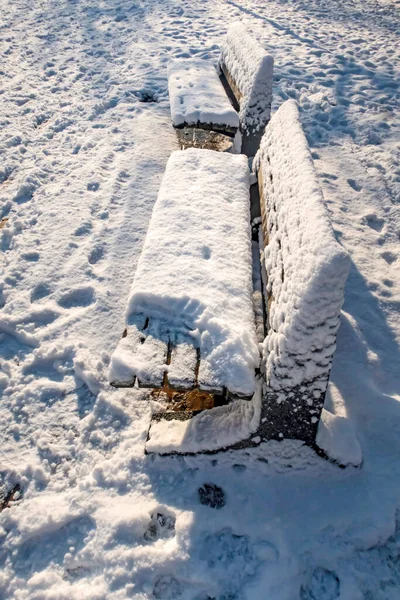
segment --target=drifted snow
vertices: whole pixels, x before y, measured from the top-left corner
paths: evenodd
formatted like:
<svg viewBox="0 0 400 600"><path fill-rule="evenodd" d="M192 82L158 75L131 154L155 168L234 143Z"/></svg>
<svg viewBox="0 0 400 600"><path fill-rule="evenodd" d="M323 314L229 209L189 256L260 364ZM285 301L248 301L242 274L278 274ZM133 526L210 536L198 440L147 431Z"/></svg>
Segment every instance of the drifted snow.
<svg viewBox="0 0 400 600"><path fill-rule="evenodd" d="M143 250L133 282L128 302L127 316L128 324L131 315L142 314L151 319L160 319L168 325L172 340L178 331L190 335L200 349L201 360L207 360L210 379L218 382L232 391L249 395L255 391L255 370L259 362L259 357L252 304L252 261L249 216L249 171L246 157L207 150L189 149L174 152L169 159L149 226ZM111 362L110 381L120 379L121 355L117 348L116 360ZM128 367L124 361L124 377Z"/></svg>
<svg viewBox="0 0 400 600"><path fill-rule="evenodd" d="M347 252L336 242L313 165L310 151L302 129L295 101L289 100L282 105L267 126L255 164L262 181L267 221L268 243L265 249L265 267L267 275L267 290L272 299L268 308L269 331L263 345L268 385L275 390L286 390L305 383L314 386L316 395L324 391L333 355L345 285L349 269L349 258Z"/></svg>
<svg viewBox="0 0 400 600"><path fill-rule="evenodd" d="M270 118L272 95L273 71L274 60L264 49L248 30L242 22L235 22L229 27L228 32L222 43L220 61L220 66L225 65L240 94L239 104L240 108L239 115L242 130L263 128Z"/></svg>
<svg viewBox="0 0 400 600"><path fill-rule="evenodd" d="M232 106L219 79L217 72L210 61L191 59L172 61L168 66L168 84L170 100L172 121L174 126L203 124L209 124L239 128L239 116Z"/></svg>

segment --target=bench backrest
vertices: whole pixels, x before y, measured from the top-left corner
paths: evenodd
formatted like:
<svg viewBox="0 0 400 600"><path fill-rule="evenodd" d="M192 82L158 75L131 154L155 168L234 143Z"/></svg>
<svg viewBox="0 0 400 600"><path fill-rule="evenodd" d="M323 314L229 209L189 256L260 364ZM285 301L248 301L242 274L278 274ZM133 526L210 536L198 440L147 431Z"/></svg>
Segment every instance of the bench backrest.
<svg viewBox="0 0 400 600"><path fill-rule="evenodd" d="M264 355L267 386L267 419L280 403L282 435L313 441L323 404L330 371L350 260L348 254L336 241L314 168L311 154L300 121L296 101L290 100L282 105L272 118L266 129L255 162L259 182L265 250L265 268L267 276L268 330L264 345Z"/></svg>
<svg viewBox="0 0 400 600"><path fill-rule="evenodd" d="M240 22L235 22L230 27L222 45L220 60L220 68L224 74L234 94L239 105L239 115L242 132L250 132L263 130L270 118L272 95L273 65L273 57L267 54L263 47L250 35L245 25Z"/></svg>

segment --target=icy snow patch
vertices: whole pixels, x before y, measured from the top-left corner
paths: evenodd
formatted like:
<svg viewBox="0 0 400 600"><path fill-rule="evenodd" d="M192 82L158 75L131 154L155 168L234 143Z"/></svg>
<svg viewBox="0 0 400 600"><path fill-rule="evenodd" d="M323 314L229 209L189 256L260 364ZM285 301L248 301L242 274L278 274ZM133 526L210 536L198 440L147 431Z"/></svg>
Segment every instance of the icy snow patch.
<svg viewBox="0 0 400 600"><path fill-rule="evenodd" d="M309 148L301 126L296 101L289 100L283 104L271 120L262 139L261 146L255 160L255 167L262 181L268 243L265 249L265 266L268 277L267 291L272 300L269 307L269 331L264 343L267 378L270 387L276 390L288 389L306 382L308 388L314 387L314 395L317 399L325 390L339 325L339 317L344 295L344 289L349 269L349 258L347 253L336 241L316 176Z"/></svg>
<svg viewBox="0 0 400 600"><path fill-rule="evenodd" d="M267 54L263 47L251 36L243 22L235 22L230 27L221 49L220 68L225 67L233 81L240 95L238 99L240 106L239 116L242 130L257 129L264 126L269 121L271 109L273 73L273 57Z"/></svg>
<svg viewBox="0 0 400 600"><path fill-rule="evenodd" d="M127 319L132 315L140 313L147 317L166 320L172 339L178 330L190 335L200 350L202 361L207 360L209 372L214 380L236 392L251 395L255 390L255 368L260 364L252 303L252 286L251 241L249 217L249 174L246 156L214 152L209 150L189 149L174 152L169 159L152 217L128 302ZM118 348L111 362L110 381L119 380L121 362ZM123 369L125 378L129 369L134 369L132 363L124 360Z"/></svg>
<svg viewBox="0 0 400 600"><path fill-rule="evenodd" d="M359 466L362 461L362 452L351 422L346 417L335 415L324 409L321 414L321 418L316 441L318 446L325 451L328 456L342 465L348 465Z"/></svg>
<svg viewBox="0 0 400 600"><path fill-rule="evenodd" d="M171 115L174 126L205 124L223 125L235 128L239 128L239 117L229 100L220 81L216 70L209 61L188 59L190 60L175 60L168 65L168 82L171 107Z"/></svg>

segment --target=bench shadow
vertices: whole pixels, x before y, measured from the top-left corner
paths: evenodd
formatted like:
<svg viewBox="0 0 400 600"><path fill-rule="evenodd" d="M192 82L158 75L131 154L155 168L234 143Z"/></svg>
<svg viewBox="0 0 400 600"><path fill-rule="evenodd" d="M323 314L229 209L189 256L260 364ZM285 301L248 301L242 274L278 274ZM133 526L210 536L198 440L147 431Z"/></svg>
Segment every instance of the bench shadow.
<svg viewBox="0 0 400 600"><path fill-rule="evenodd" d="M400 350L399 344L386 318L385 305L371 292L366 281L353 262L347 285L341 325L339 330L330 381L332 386L332 398L326 402L326 409L334 411L335 397L339 395L338 400L352 424L362 447L364 466L369 469L374 469L377 464L382 475L385 471L389 475L393 467L392 459L397 461L400 450ZM399 308L388 303L387 310L400 312Z"/></svg>
<svg viewBox="0 0 400 600"><path fill-rule="evenodd" d="M354 374L352 363L369 374L369 385L387 395L394 394L400 395L400 347L393 331L387 321L385 310L400 314L400 305L389 301L384 303L373 294L367 282L352 261L346 288L343 310L345 314L342 319L342 324L338 334L337 346L331 380L346 393L345 378L349 377L351 382Z"/></svg>

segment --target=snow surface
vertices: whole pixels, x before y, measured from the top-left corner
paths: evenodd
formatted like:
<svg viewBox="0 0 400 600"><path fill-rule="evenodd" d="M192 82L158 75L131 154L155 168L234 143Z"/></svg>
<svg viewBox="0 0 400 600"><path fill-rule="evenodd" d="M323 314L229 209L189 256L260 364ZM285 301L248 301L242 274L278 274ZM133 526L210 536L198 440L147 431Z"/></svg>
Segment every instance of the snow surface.
<svg viewBox="0 0 400 600"><path fill-rule="evenodd" d="M265 131L255 162L255 168L261 178L265 207L268 242L265 248L265 268L267 275L267 291L272 300L268 305L268 333L263 344L267 383L270 388L287 392L296 386L307 385L317 398L325 391L333 356L341 309L344 297L344 289L349 270L349 255L336 241L313 165L311 154L301 125L297 106L295 100L287 100L273 116Z"/></svg>
<svg viewBox="0 0 400 600"><path fill-rule="evenodd" d="M170 101L172 122L176 127L184 125L211 124L231 127L237 129L239 125L239 116L232 106L219 79L217 72L210 61L195 59L182 59L173 61L168 64L168 85Z"/></svg>
<svg viewBox="0 0 400 600"><path fill-rule="evenodd" d="M1 252L0 257L0 384L1 496L19 482L22 492L0 515L0 597L10 600L147 600L164 590L178 600L230 599L243 600L328 600L340 594L340 600L397 600L400 588L399 561L400 525L396 512L400 505L400 350L399 198L400 186L398 79L399 75L398 10L394 2L370 0L257 2L253 0L133 2L3 0L0 27L0 181ZM351 423L364 455L361 467L341 469L296 441L272 442L251 450L190 457L163 457L143 455L152 411L143 390L112 390L106 378L110 356L124 329L126 303L168 157L178 146L170 118L166 73L169 60L193 56L216 63L227 27L239 18L247 19L251 30L275 58L274 112L286 98L295 98L336 235L352 258L325 409ZM218 511L199 504L198 488L212 482L224 490L227 505ZM150 540L158 512L175 521L174 529L158 527Z"/></svg>
<svg viewBox="0 0 400 600"><path fill-rule="evenodd" d="M188 335L200 349L201 367L208 369L205 379L216 382L234 392L250 395L255 392L255 370L259 365L260 358L256 336L252 300L252 256L249 208L249 170L246 156L191 148L187 150L174 152L168 161L128 300L127 317L128 324L132 315L143 314L150 319L161 319L166 325L170 339L175 340L179 332ZM141 363L137 365L124 337L111 360L110 381L127 380L129 373L139 375Z"/></svg>
<svg viewBox="0 0 400 600"><path fill-rule="evenodd" d="M233 80L240 95L238 99L240 107L239 115L242 131L257 130L264 127L269 120L271 111L273 74L274 59L265 50L253 36L242 22L236 22L230 25L227 34L222 43L220 61L220 67L224 66Z"/></svg>

